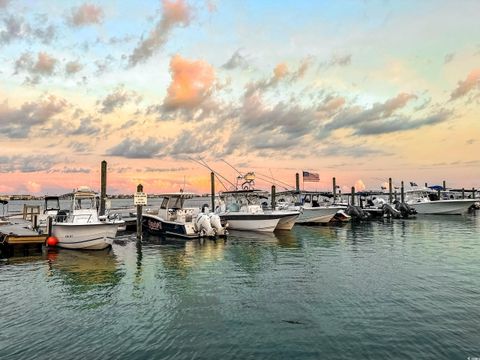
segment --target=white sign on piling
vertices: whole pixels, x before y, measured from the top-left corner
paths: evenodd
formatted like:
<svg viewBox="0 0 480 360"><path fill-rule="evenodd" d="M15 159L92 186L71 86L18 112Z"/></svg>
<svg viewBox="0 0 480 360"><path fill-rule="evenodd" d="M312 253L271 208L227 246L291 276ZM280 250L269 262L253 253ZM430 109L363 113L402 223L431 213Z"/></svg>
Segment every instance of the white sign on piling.
<svg viewBox="0 0 480 360"><path fill-rule="evenodd" d="M138 206L139 205L147 205L147 194L143 192L136 192L134 195L134 205Z"/></svg>

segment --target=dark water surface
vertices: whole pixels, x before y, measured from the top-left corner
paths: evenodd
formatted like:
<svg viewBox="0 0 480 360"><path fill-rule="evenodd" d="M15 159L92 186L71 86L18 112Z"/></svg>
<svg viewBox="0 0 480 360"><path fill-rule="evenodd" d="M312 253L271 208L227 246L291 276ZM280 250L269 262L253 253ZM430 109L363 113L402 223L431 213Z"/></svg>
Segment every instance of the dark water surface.
<svg viewBox="0 0 480 360"><path fill-rule="evenodd" d="M139 247L130 235L121 236L110 251L93 252L61 251L30 257L18 257L0 261L0 359L354 359L463 359L480 356L480 217L452 217L425 217L414 220L352 224L342 227L295 227L292 231L270 235L235 233L225 241L179 241L148 238Z"/></svg>

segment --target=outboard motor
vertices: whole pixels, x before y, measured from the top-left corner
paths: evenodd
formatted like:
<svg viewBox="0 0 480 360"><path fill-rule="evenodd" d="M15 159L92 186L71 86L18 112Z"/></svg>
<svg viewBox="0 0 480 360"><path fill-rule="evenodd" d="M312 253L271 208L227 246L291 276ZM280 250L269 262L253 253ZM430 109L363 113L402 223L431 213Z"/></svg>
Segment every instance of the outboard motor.
<svg viewBox="0 0 480 360"><path fill-rule="evenodd" d="M412 215L414 215L417 213L415 209L410 206L406 203L402 203L398 202L395 204L395 208L399 211L400 211L401 215L403 218L407 218Z"/></svg>
<svg viewBox="0 0 480 360"><path fill-rule="evenodd" d="M202 211L198 214L194 224L195 226L195 230L201 234L202 236L206 236L211 237L215 236L215 232L212 227L211 225L208 204L207 206L206 204L202 206Z"/></svg>
<svg viewBox="0 0 480 360"><path fill-rule="evenodd" d="M352 219L361 220L365 220L369 218L369 214L361 208L357 206L355 206L349 205L345 211L347 214L348 215L352 217Z"/></svg>
<svg viewBox="0 0 480 360"><path fill-rule="evenodd" d="M401 216L401 212L398 210L394 208L389 204L384 204L382 207L383 212L384 216L390 217L393 218L400 218Z"/></svg>
<svg viewBox="0 0 480 360"><path fill-rule="evenodd" d="M217 214L211 213L210 212L209 217L210 223L213 230L217 236L224 236L228 234L227 229L222 226L220 217Z"/></svg>

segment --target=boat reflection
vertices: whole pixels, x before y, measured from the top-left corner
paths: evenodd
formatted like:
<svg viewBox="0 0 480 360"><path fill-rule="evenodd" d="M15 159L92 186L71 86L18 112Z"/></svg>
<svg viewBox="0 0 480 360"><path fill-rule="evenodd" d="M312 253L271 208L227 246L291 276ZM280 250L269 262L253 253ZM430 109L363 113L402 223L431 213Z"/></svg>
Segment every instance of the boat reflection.
<svg viewBox="0 0 480 360"><path fill-rule="evenodd" d="M175 274L186 278L194 268L198 268L215 261L222 261L227 240L221 239L195 239L187 240L174 237L157 236L153 235L145 234L142 242L141 251L150 255L154 254L160 257L165 270L167 270L167 274Z"/></svg>
<svg viewBox="0 0 480 360"><path fill-rule="evenodd" d="M118 269L116 257L111 249L89 252L60 249L53 252L48 252L47 256L49 267L49 274L53 280L60 280L69 295L78 296L93 294L89 306L101 305L113 295L113 290L119 283L123 275Z"/></svg>

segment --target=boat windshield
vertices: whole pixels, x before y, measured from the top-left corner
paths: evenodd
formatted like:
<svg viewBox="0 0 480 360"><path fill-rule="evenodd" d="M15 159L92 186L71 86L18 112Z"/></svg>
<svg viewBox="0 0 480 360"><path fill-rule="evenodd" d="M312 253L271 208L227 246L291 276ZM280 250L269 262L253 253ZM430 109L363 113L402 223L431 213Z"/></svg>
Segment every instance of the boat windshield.
<svg viewBox="0 0 480 360"><path fill-rule="evenodd" d="M75 210L82 209L96 209L96 202L94 197L90 198L76 198L75 201Z"/></svg>
<svg viewBox="0 0 480 360"><path fill-rule="evenodd" d="M60 208L59 199L57 198L47 198L46 196L45 201L45 210L59 210Z"/></svg>
<svg viewBox="0 0 480 360"><path fill-rule="evenodd" d="M162 209L182 209L183 207L184 201L184 197L173 197L175 198L164 197L160 207Z"/></svg>

